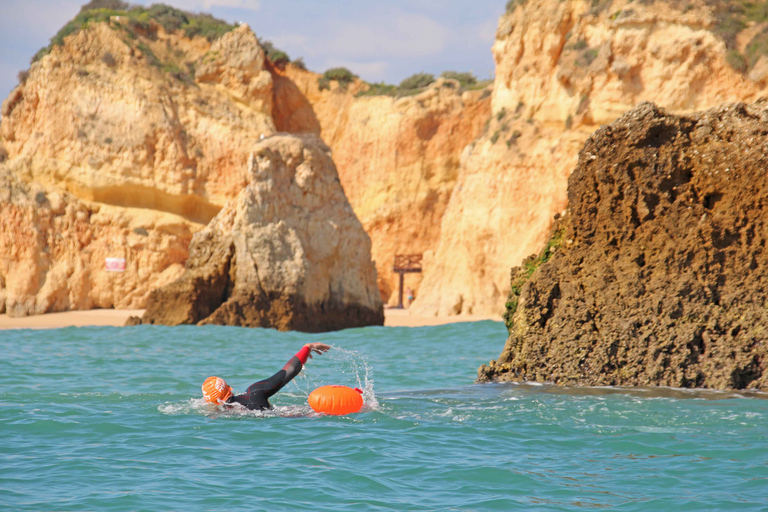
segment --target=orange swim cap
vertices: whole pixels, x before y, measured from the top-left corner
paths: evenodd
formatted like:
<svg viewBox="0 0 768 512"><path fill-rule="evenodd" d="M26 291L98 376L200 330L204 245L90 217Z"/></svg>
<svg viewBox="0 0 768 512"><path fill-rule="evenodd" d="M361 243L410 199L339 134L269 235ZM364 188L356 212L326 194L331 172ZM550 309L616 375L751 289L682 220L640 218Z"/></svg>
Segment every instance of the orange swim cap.
<svg viewBox="0 0 768 512"><path fill-rule="evenodd" d="M210 403L217 404L225 402L232 394L232 388L222 379L218 377L212 376L205 380L202 386L203 398Z"/></svg>

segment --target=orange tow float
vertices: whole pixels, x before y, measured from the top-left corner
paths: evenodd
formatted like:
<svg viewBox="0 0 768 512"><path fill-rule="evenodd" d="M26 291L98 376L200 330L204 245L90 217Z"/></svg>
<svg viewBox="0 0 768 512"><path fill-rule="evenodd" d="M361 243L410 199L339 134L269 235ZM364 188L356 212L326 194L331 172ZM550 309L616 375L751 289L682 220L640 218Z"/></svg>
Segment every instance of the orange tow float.
<svg viewBox="0 0 768 512"><path fill-rule="evenodd" d="M327 385L316 389L309 394L308 401L310 407L316 412L332 415L344 415L357 412L362 408L363 404L362 391L357 388L351 388L347 386L337 385Z"/></svg>

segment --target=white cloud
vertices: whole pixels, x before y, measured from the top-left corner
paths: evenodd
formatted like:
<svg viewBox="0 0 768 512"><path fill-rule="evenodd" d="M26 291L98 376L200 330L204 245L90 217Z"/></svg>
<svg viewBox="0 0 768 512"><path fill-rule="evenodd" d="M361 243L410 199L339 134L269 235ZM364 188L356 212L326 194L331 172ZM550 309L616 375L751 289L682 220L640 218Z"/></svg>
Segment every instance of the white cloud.
<svg viewBox="0 0 768 512"><path fill-rule="evenodd" d="M335 35L330 38L329 42L315 51L330 55L341 56L353 59L361 59L391 57L420 57L438 54L445 48L449 34L448 29L432 19L423 15L400 12L396 12L375 19L361 20L352 20L333 24L332 31Z"/></svg>

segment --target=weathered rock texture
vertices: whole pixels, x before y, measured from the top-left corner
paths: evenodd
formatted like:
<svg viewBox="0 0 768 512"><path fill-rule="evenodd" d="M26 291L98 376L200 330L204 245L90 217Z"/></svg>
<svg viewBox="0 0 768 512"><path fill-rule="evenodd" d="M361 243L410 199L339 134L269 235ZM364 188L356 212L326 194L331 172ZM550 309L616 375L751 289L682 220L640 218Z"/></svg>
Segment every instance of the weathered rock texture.
<svg viewBox="0 0 768 512"><path fill-rule="evenodd" d="M728 22L728 2L708 1L677 2L523 0L513 4L514 10L500 19L493 51L497 65L492 100L492 115L487 131L471 145L462 158L457 181L444 216L438 248L426 266L420 292L412 309L421 314L500 314L509 289L508 270L544 245L554 215L567 207L566 181L576 163L578 152L589 135L602 124L609 123L642 100L649 100L678 113L709 108L727 101L753 101L765 94L767 83L761 66L768 62L764 56L747 72L738 71L726 62L737 48L748 54L751 42L764 35L765 22L750 23L740 31Z"/></svg>
<svg viewBox="0 0 768 512"><path fill-rule="evenodd" d="M275 130L271 115L273 90L263 51L248 26L240 26L211 43L203 37L188 38L181 32L167 33L154 21L139 27L124 17L113 17L110 21L94 23L67 38L31 67L28 75L3 103L0 127L2 152L7 174L4 179L13 184L0 203L6 228L0 234L0 310L16 316L74 309L144 307L150 290L176 279L183 269L191 237L247 184L247 158L256 141ZM126 257L125 273L106 272L104 257Z"/></svg>
<svg viewBox="0 0 768 512"><path fill-rule="evenodd" d="M65 192L47 190L38 184L26 184L4 167L0 167L0 313L19 316L74 309L105 308L142 308L151 289L169 283L181 274L195 225L176 215L132 208L123 208L85 203ZM106 257L126 258L125 272L110 272L105 269Z"/></svg>
<svg viewBox="0 0 768 512"><path fill-rule="evenodd" d="M383 307L376 284L376 271L370 257L370 240L346 199L328 149L316 136L271 136L257 145L249 164L250 184L217 215L208 226L193 237L185 273L176 281L151 293L142 322L175 325L187 323L236 325L316 332L351 327L383 324Z"/></svg>
<svg viewBox="0 0 768 512"><path fill-rule="evenodd" d="M396 305L398 278L392 271L395 254L433 253L439 242L443 214L456 184L461 154L466 146L481 134L490 114L490 96L488 90L462 91L458 81L439 79L426 90L416 95L399 98L384 96L355 96L368 86L357 81L345 89L332 82L330 90L321 91L317 85L318 75L289 66L285 71L275 71L275 122L278 128L290 131L318 133L331 148L342 184L352 206L372 240L372 256L376 262L382 298ZM409 274L405 284L417 290L421 280L421 274Z"/></svg>
<svg viewBox="0 0 768 512"><path fill-rule="evenodd" d="M197 222L208 222L228 199L235 196L246 183L244 172L247 155L261 135L275 132L271 116L271 76L264 69L264 55L252 31L245 24L224 35L211 46L204 38L189 39L179 34L166 34L159 25L152 25L151 34L130 31L119 21L98 23L67 38L66 42L31 66L28 78L11 93L2 106L2 141L10 160L22 161L20 178L62 189L83 200L122 206L147 208L178 214ZM195 80L184 70L196 67ZM108 52L113 61L103 59Z"/></svg>
<svg viewBox="0 0 768 512"><path fill-rule="evenodd" d="M556 238L563 241L523 287L510 295L508 306L516 310L511 318L510 336L499 359L479 369L479 380L521 380L586 385L654 385L719 388L768 388L768 266L765 259L768 240L768 181L764 178L768 163L768 101L748 105L735 103L694 115L676 116L646 102L613 123L598 130L586 143L568 186L569 207Z"/></svg>

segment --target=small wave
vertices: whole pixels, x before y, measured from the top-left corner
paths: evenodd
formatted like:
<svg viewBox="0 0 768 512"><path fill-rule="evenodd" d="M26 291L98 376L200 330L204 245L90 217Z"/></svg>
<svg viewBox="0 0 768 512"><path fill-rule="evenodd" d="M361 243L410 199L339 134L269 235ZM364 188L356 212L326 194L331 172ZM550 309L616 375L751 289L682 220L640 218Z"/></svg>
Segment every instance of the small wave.
<svg viewBox="0 0 768 512"><path fill-rule="evenodd" d="M689 399L712 400L737 399L751 398L758 399L768 399L768 393L757 390L719 390L703 388L679 388L663 386L560 386L555 384L526 381L485 384L491 386L501 386L523 390L529 389L543 392L547 394L577 396L588 396L597 400L601 400L605 397L613 395L625 395L643 399Z"/></svg>
<svg viewBox="0 0 768 512"><path fill-rule="evenodd" d="M258 418L277 417L298 417L319 416L307 405L295 405L277 406L267 410L250 410L239 404L233 404L229 406L211 405L201 398L191 398L182 402L166 403L158 406L158 411L167 415L201 415L211 417L254 417Z"/></svg>

